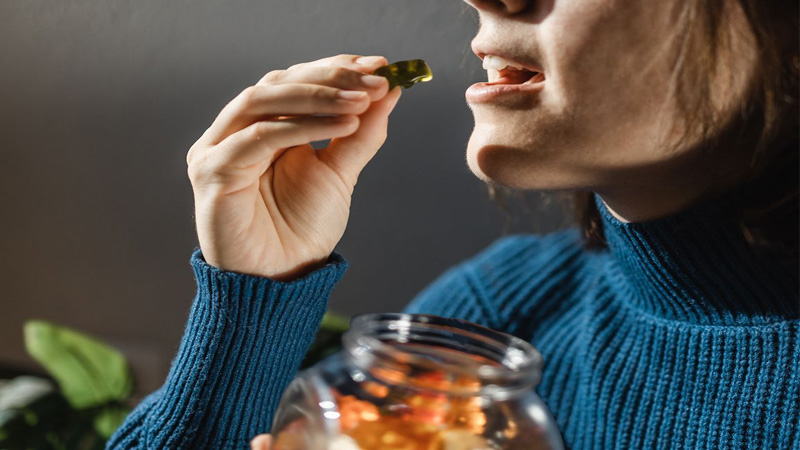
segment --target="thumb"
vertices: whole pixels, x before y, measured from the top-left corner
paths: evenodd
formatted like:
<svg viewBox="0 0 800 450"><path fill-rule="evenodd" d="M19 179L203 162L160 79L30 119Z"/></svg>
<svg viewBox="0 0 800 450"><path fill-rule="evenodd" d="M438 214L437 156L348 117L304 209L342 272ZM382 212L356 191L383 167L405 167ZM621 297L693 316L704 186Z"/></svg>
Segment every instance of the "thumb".
<svg viewBox="0 0 800 450"><path fill-rule="evenodd" d="M401 87L396 87L383 98L373 103L367 111L359 116L360 122L357 132L345 137L332 139L329 145L318 153L320 160L336 170L343 179L352 180L353 184L361 171L377 152L386 140L388 127L388 119L389 115L396 105L401 95Z"/></svg>

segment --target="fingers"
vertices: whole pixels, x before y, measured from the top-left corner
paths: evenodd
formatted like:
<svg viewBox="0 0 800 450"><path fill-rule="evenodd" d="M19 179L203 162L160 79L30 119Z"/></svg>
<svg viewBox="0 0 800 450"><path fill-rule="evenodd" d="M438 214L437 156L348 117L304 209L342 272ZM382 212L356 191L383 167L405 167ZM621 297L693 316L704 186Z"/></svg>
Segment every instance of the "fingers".
<svg viewBox="0 0 800 450"><path fill-rule="evenodd" d="M360 124L357 131L345 137L336 138L331 141L327 148L320 150L318 154L320 159L338 172L340 176L354 186L361 171L377 152L386 140L388 129L388 118L390 113L396 105L401 95L401 87L396 87L378 102L374 102L368 111L360 116Z"/></svg>
<svg viewBox="0 0 800 450"><path fill-rule="evenodd" d="M250 442L251 450L271 450L272 439L269 434L262 434L257 436Z"/></svg>
<svg viewBox="0 0 800 450"><path fill-rule="evenodd" d="M309 114L361 114L369 107L369 103L384 97L388 90L388 81L383 77L368 75L387 62L384 57L369 57L363 58L357 55L339 55L308 63L298 64L286 70L271 71L254 86L247 88L224 108L203 136L205 142L213 145L256 121L275 116L287 116ZM356 92L366 92L366 97ZM345 91L357 91L350 95ZM366 60L362 65L357 61Z"/></svg>
<svg viewBox="0 0 800 450"><path fill-rule="evenodd" d="M320 114L347 115L358 115L366 111L370 104L369 93L356 90L346 90L312 84L294 84L252 86L246 89L235 99L224 108L205 135L211 145L216 144L232 134L245 128L255 122L285 116Z"/></svg>
<svg viewBox="0 0 800 450"><path fill-rule="evenodd" d="M385 57L378 56L339 55L309 62L294 65L285 70L277 70L267 73L256 85L262 85L295 82L299 79L314 79L324 85L331 79L349 80L350 84L343 87L337 84L333 84L334 87L349 88L356 86L362 81L360 75L369 75L365 78L367 88L373 88L382 81L388 91L388 82L382 77L371 75L376 69L389 63ZM376 99L371 94L371 98Z"/></svg>
<svg viewBox="0 0 800 450"><path fill-rule="evenodd" d="M189 176L195 187L217 182L220 177L225 178L236 175L238 171L256 167L264 170L278 158L283 150L310 142L339 137L343 137L354 133L359 126L359 118L353 114L331 117L320 117L308 116L272 121L259 121L235 133L216 146L194 149L192 156L189 160ZM243 187L227 184L225 188L234 191Z"/></svg>
<svg viewBox="0 0 800 450"><path fill-rule="evenodd" d="M384 77L373 75L359 71L355 68L343 66L319 66L303 65L293 69L274 71L269 73L257 83L257 86L264 86L294 83L305 83L335 87L340 89L361 90L367 92L373 101L384 96L388 90L388 80Z"/></svg>
<svg viewBox="0 0 800 450"><path fill-rule="evenodd" d="M389 63L383 56L367 56L347 54L338 55L324 58L315 61L300 63L289 67L289 70L305 66L318 66L322 67L338 65L356 69L361 66L366 71L371 72L380 67Z"/></svg>

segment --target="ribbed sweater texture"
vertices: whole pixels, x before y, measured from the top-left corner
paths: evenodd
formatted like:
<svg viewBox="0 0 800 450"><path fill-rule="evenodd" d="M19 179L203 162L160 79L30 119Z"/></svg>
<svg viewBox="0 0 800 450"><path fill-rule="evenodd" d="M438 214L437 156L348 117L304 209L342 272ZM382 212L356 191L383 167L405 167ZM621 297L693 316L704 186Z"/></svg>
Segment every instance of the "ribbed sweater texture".
<svg viewBox="0 0 800 450"><path fill-rule="evenodd" d="M741 230L736 198L727 196L664 219L642 223L622 223L611 215L598 197L608 249L586 250L576 229L540 236L526 235L505 237L478 255L449 270L414 299L405 311L461 318L521 337L539 348L545 359L541 384L535 389L552 411L568 449L707 449L800 450L800 282L797 261L751 247ZM181 345L164 386L142 401L108 443L107 449L247 449L250 438L268 430L281 393L293 378L326 310L329 294L348 264L335 253L326 266L301 279L288 283L217 270L205 263L199 251L192 258L198 289Z"/></svg>

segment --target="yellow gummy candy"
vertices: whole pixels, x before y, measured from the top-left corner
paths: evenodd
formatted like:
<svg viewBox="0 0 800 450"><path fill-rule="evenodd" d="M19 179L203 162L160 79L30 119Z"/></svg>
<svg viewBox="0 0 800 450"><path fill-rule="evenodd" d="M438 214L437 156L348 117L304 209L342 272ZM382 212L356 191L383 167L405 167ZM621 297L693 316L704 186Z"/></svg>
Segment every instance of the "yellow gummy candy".
<svg viewBox="0 0 800 450"><path fill-rule="evenodd" d="M413 85L419 82L426 82L432 80L432 73L430 68L424 60L419 59L415 60L401 61L379 68L375 71L374 75L382 76L388 79L390 84L390 90L396 86L401 86L405 88L409 88Z"/></svg>

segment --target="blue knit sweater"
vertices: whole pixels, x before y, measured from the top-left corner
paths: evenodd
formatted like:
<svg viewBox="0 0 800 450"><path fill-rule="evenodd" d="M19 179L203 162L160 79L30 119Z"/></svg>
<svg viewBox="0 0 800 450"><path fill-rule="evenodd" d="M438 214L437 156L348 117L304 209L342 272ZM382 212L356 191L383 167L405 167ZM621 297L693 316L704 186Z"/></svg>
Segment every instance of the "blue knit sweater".
<svg viewBox="0 0 800 450"><path fill-rule="evenodd" d="M406 311L464 318L532 341L546 359L538 392L551 409L569 449L800 449L800 300L797 261L788 261L752 250L737 225L735 201L727 197L662 220L634 224L620 223L599 203L609 250L585 251L576 229L543 236L514 236L502 239L475 257L448 271L415 299ZM268 431L280 395L295 374L326 309L329 293L346 268L346 262L335 254L324 268L291 283L220 271L206 264L199 252L191 257L199 288L179 351L164 386L143 400L112 438L107 449L246 449L252 436Z"/></svg>

